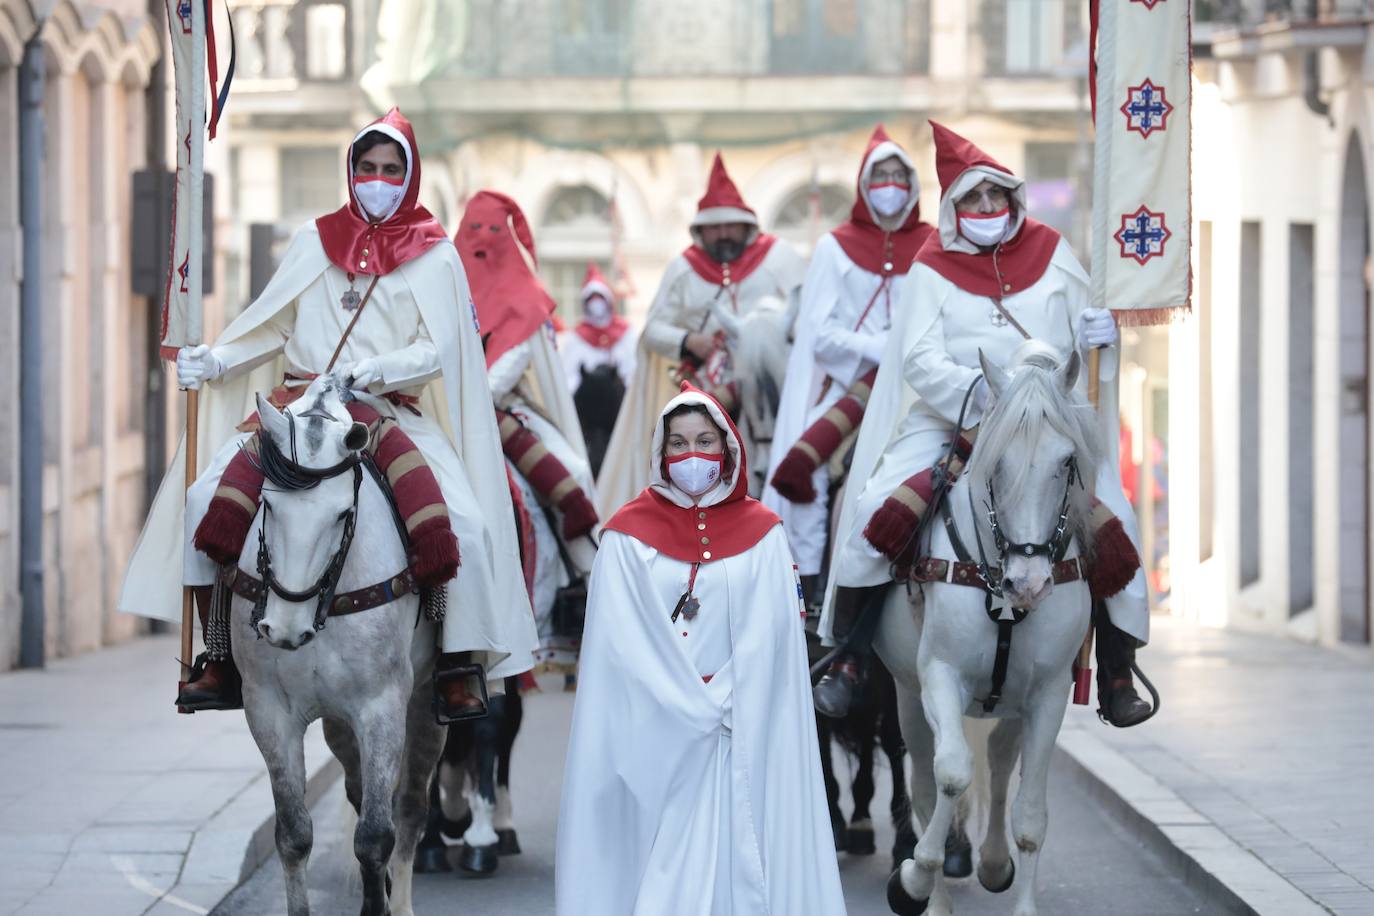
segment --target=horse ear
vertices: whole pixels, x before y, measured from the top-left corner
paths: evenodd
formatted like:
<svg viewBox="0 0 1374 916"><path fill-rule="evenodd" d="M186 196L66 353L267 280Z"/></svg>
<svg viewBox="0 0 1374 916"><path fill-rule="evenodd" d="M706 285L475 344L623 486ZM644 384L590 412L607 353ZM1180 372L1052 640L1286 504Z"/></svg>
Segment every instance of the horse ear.
<svg viewBox="0 0 1374 916"><path fill-rule="evenodd" d="M1058 372L1058 382L1063 393L1067 395L1075 388L1082 365L1082 361L1076 349L1070 353L1069 358Z"/></svg>
<svg viewBox="0 0 1374 916"><path fill-rule="evenodd" d="M345 448L352 452L360 451L367 445L370 437L370 430L366 425L360 422L353 422L345 436L344 441Z"/></svg>
<svg viewBox="0 0 1374 916"><path fill-rule="evenodd" d="M290 423L286 416L260 394L256 394L257 408L261 430L271 437L276 444L283 449L289 448L291 432Z"/></svg>
<svg viewBox="0 0 1374 916"><path fill-rule="evenodd" d="M582 379L584 380L588 378L589 374L585 363L581 363L578 368Z"/></svg>
<svg viewBox="0 0 1374 916"><path fill-rule="evenodd" d="M994 398L1000 398L1010 380L1008 373L999 366L991 362L980 348L979 353L979 359L983 375Z"/></svg>

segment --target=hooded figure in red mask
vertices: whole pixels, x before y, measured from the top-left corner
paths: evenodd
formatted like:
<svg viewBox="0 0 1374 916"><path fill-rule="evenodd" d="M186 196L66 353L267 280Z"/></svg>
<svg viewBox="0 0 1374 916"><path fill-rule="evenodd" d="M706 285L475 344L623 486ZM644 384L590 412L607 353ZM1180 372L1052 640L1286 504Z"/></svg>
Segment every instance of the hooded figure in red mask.
<svg viewBox="0 0 1374 916"><path fill-rule="evenodd" d="M254 393L267 391L278 408L292 402L315 376L334 371L351 387L391 401L396 421L436 478L462 560L452 581L440 648L446 653L472 653L494 681L529 669L537 640L522 577L512 510L466 273L442 226L418 203L421 159L410 123L395 109L356 135L343 160L350 200L342 208L300 227L264 292L211 345L182 349L177 358L179 383L188 388L202 387L198 478L182 500L184 451L179 451L160 489L129 568L118 608L167 620L179 619L181 585L191 585L207 603L217 563L192 544L201 542L200 524L214 504L236 498L221 485L222 474L251 434L238 428L254 409ZM229 659L210 657L205 679L188 685L195 706L220 709ZM461 681L449 680L445 700L455 712L470 710L472 698Z"/></svg>
<svg viewBox="0 0 1374 916"><path fill-rule="evenodd" d="M1066 359L1070 353L1102 348L1100 378L1104 403L1114 404L1118 362L1116 325L1110 311L1090 307L1087 275L1064 240L1052 229L1028 216L1025 183L973 143L932 121L941 191L938 231L921 249L907 277L855 447L849 480L864 482L845 491L820 635L832 644L848 638L850 650L864 650L873 637L894 561L864 534L885 502L917 471L933 466L955 434L966 393L972 390L963 428L976 428L988 403L988 387L981 379L980 350L995 365L1006 365L1029 338L1050 346ZM1136 645L1143 645L1149 637L1148 597L1143 574L1137 569L1129 584L1104 600L1111 624L1100 628L1099 692L1105 717L1121 727L1144 720L1150 710L1131 685L1130 667ZM1139 552L1138 525L1115 472L1096 481L1096 496L1120 521ZM831 672L817 688L817 701L833 714L844 714L858 680L851 671ZM1118 440L1116 411L1103 410L1103 442ZM1078 382L1086 388L1086 372Z"/></svg>
<svg viewBox="0 0 1374 916"><path fill-rule="evenodd" d="M580 426L556 347L552 320L556 304L535 272L538 257L528 223L517 202L505 194L485 189L472 195L454 239L470 282L486 354L488 377L505 455L522 503L532 518L527 543L533 546L533 572L530 588L541 640L536 665L570 673L575 665L578 634L559 632L552 615L557 590L586 575L596 552L590 536L596 525L593 481Z"/></svg>
<svg viewBox="0 0 1374 916"><path fill-rule="evenodd" d="M687 385L656 413L650 448L641 457L649 486L608 521L592 575L579 684L567 757L556 857L556 905L558 914L686 916L707 913L831 916L845 912L818 759L798 579L778 517L747 494L747 462L741 436L718 401Z"/></svg>
<svg viewBox="0 0 1374 916"><path fill-rule="evenodd" d="M816 242L801 295L801 305L775 430L770 482L796 442L877 366L898 303L897 284L905 276L922 244L936 231L919 217L919 180L910 156L878 125L872 134L860 166L851 218ZM762 500L782 517L810 600L820 600L816 590L827 540L831 478L830 460L836 455L820 455L800 445L806 456L797 485L811 487L809 502L789 488L786 497L771 485L764 490Z"/></svg>
<svg viewBox="0 0 1374 916"><path fill-rule="evenodd" d="M717 153L712 166L709 183L690 228L692 244L668 264L640 337L640 355L635 377L626 394L599 478L599 510L606 517L645 486L642 456L649 446L660 405L673 395L678 380L689 379L716 392L725 392L745 373L735 373L741 332L750 337L749 346L781 350L780 364L786 356L786 320L805 273L805 263L792 247L761 231L754 211L747 206ZM742 433L758 461L761 435L742 422ZM753 395L743 385L733 388L745 400ZM761 474L750 485L757 494Z"/></svg>

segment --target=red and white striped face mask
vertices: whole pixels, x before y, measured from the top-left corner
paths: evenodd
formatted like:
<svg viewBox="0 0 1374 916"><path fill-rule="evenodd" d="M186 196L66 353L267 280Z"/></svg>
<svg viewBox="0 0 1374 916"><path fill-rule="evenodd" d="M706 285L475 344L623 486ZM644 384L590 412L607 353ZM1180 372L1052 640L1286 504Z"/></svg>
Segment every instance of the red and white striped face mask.
<svg viewBox="0 0 1374 916"><path fill-rule="evenodd" d="M403 177L390 177L380 175L354 176L354 193L359 203L372 219L383 219L392 214L403 196L405 183Z"/></svg>
<svg viewBox="0 0 1374 916"><path fill-rule="evenodd" d="M868 188L868 198L875 211L885 217L890 217L900 212L906 205L910 197L911 189L909 184L902 182L890 180L871 183Z"/></svg>
<svg viewBox="0 0 1374 916"><path fill-rule="evenodd" d="M1008 207L992 214L980 214L961 212L957 214L960 235L979 247L990 247L1005 241L1010 225L1010 208Z"/></svg>
<svg viewBox="0 0 1374 916"><path fill-rule="evenodd" d="M722 476L724 453L711 454L700 452L689 452L665 458L668 475L673 483L689 495L695 497L705 494Z"/></svg>

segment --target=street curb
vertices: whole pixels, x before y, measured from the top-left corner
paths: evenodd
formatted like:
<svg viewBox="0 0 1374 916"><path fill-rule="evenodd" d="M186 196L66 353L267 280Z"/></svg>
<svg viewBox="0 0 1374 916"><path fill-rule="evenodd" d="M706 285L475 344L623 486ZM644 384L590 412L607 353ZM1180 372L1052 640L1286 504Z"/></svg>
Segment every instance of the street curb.
<svg viewBox="0 0 1374 916"><path fill-rule="evenodd" d="M178 882L161 898L181 911L210 913L241 884L248 880L269 857L275 854L275 809L268 776L264 768L194 834ZM321 728L317 724L307 732L305 740L306 774L305 804L311 808L343 774L342 767L329 751L324 741Z"/></svg>
<svg viewBox="0 0 1374 916"><path fill-rule="evenodd" d="M1131 829L1151 850L1184 875L1185 882L1207 900L1210 912L1241 914L1245 916L1329 916L1329 911L1308 897L1251 852L1240 846L1212 821L1126 757L1084 729L1066 723L1057 739L1058 748L1075 777L1091 796Z"/></svg>

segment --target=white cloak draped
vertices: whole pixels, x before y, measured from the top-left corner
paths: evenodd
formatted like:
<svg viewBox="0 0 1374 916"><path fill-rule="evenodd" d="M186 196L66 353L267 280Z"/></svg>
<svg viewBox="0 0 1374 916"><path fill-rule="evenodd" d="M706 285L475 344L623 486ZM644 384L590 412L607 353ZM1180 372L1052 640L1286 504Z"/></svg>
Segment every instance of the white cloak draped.
<svg viewBox="0 0 1374 916"><path fill-rule="evenodd" d="M473 534L458 540L463 564L451 585L442 648L446 651L475 651L494 679L529 669L537 639L522 576L503 458L485 375L485 363L464 270L453 245L441 242L384 277L379 283L404 284L417 307L438 360L439 375L424 385L419 410L438 427L439 437L424 435L424 429L407 429L440 478L459 475L472 502L449 508ZM241 350L252 340L268 341L262 352L238 353L245 361L201 390L198 475L212 465L220 448L236 436L236 427L254 410L253 395L280 385L286 363L278 335L260 333L333 268L323 250L314 221L298 229L276 273L256 301L225 329L215 344ZM186 455L181 443L162 482L127 571L117 609L163 620L179 620L185 540L183 480ZM397 416L406 430L406 410ZM446 500L455 488L445 487Z"/></svg>
<svg viewBox="0 0 1374 916"><path fill-rule="evenodd" d="M995 363L1006 365L1025 339L998 315L990 299L968 293L927 266L917 264L902 283L901 298L855 448L849 479L864 484L846 488L841 505L830 580L818 634L830 641L834 586L870 586L889 580L889 561L861 536L864 526L888 495L907 478L934 464L952 435L966 390L981 373L977 363L980 348ZM1003 304L1034 338L1055 347L1065 358L1075 346L1079 314L1088 306L1088 278L1065 241L1061 240L1044 275L1027 289L1004 298ZM1096 484L1096 496L1120 518L1129 536L1139 549L1138 523L1124 493L1118 471L1119 415L1117 409L1118 347L1102 351L1100 417L1105 457ZM1149 641L1148 593L1140 571L1126 589L1106 602L1113 624L1143 641ZM972 406L963 426L974 427L982 418ZM1083 372L1078 383L1086 389L1087 373Z"/></svg>
<svg viewBox="0 0 1374 916"><path fill-rule="evenodd" d="M623 383L628 386L632 381L636 365L639 335L635 329L630 328L609 348L596 347L586 341L572 328L560 335L558 346L566 374L569 390L575 393L581 382L581 372L584 368L589 371L604 365L614 366Z"/></svg>
<svg viewBox="0 0 1374 916"><path fill-rule="evenodd" d="M619 532L606 532L591 578L587 620L560 815L556 865L557 912L562 916L834 916L845 912L819 764L798 586L783 530L775 526L758 544L742 554L703 565L694 590L702 605L694 626L669 621L676 596L686 587L690 565L663 556L645 543ZM681 633L728 625L728 646L714 632L692 633L706 642L692 650Z"/></svg>

